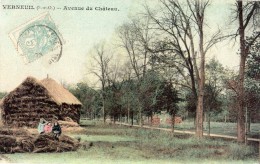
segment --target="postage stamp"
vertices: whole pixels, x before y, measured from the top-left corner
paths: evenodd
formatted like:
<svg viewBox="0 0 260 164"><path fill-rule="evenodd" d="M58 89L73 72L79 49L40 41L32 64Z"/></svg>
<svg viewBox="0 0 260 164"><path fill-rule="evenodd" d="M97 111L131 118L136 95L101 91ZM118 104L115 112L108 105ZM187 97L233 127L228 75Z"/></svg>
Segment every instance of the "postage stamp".
<svg viewBox="0 0 260 164"><path fill-rule="evenodd" d="M15 46L15 47L25 63L27 64L39 59L47 61L48 65L53 63L58 62L62 55L62 50L64 41L56 26L51 18L49 13L47 12L41 15L22 25L13 30L9 35Z"/></svg>

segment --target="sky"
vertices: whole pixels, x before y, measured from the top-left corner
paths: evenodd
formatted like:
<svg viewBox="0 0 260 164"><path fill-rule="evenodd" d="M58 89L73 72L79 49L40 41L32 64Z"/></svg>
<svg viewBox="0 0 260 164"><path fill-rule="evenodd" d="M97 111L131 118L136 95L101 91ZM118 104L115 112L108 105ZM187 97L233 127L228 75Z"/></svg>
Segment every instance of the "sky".
<svg viewBox="0 0 260 164"><path fill-rule="evenodd" d="M79 82L87 78L90 82L93 76L86 74L86 66L91 62L89 52L93 46L103 40L110 41L114 38L115 33L115 29L123 23L128 21L128 16L143 10L142 5L145 1L143 0L22 0L0 0L0 61L0 91L11 91L21 83L26 77L31 76L42 79L48 76L59 82L74 83ZM43 64L42 60L40 59L28 64L24 63L9 35L11 31L17 28L41 14L49 11L50 15L64 41L62 56L58 62L51 65ZM211 32L216 31L218 27L223 28L223 32L230 31L230 26L229 26L231 10L230 11L232 1L228 2L223 0L213 1L207 12L208 13L206 22L209 26L208 30ZM212 48L209 52L207 59L215 57L224 65L236 70L239 63L237 43L228 40ZM109 11L67 10L63 10L64 6L69 7L105 7L116 8L120 11ZM33 10L9 9L3 9L3 5L32 5L36 8ZM55 7L55 10L35 9L39 7L43 8L49 6ZM156 0L148 2L156 7Z"/></svg>

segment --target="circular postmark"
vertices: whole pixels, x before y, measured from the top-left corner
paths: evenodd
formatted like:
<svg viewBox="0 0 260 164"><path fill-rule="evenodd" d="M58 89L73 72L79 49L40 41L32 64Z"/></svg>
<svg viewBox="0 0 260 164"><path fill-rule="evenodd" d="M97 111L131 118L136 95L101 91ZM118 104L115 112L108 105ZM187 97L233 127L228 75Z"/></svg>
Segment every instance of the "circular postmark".
<svg viewBox="0 0 260 164"><path fill-rule="evenodd" d="M53 29L46 25L34 25L27 28L20 33L18 40L18 50L19 48L22 53L22 57L23 55L29 64L30 63L44 56L48 61L49 65L55 62L58 62L62 54L62 42L60 38L57 33Z"/></svg>

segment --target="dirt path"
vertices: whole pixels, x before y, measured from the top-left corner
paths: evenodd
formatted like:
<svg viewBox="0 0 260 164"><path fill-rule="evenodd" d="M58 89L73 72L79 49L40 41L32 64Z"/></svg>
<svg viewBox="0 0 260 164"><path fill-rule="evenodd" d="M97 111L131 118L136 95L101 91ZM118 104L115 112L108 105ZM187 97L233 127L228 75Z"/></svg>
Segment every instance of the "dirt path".
<svg viewBox="0 0 260 164"><path fill-rule="evenodd" d="M171 132L171 129L167 128L163 128L155 127L147 126L145 125L141 127L138 125L133 125L133 127L143 128L148 129L154 129L158 130L167 131ZM233 136L226 135L214 134L210 134L210 137L222 138L233 139L237 139L237 137ZM194 136L195 132L194 131L178 130L174 130L175 133L189 134L193 134ZM247 138L248 141L253 141L260 142L260 139L252 138ZM132 126L131 124L121 123L120 122L116 122L116 124L121 125L128 126ZM208 134L207 133L203 133L204 136L208 136Z"/></svg>

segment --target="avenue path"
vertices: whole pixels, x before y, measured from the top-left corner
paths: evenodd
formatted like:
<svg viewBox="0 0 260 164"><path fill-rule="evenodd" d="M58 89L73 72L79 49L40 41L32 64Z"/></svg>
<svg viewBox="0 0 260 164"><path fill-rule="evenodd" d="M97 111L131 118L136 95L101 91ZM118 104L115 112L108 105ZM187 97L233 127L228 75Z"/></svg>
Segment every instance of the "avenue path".
<svg viewBox="0 0 260 164"><path fill-rule="evenodd" d="M116 122L116 124L121 125L127 126L131 126L140 128L151 129L158 130L167 131L171 132L172 130L169 128L163 128L155 127L144 125L143 126L137 125L133 125L125 123ZM233 139L237 139L237 137L233 136L226 135L216 134L210 134L210 137L222 138ZM174 130L175 133L189 134L193 134L194 136L195 132L194 131L180 130ZM260 142L260 139L252 138L247 138L248 141L255 141ZM204 136L208 136L208 134L206 133L204 133Z"/></svg>

